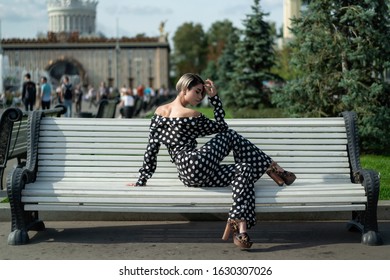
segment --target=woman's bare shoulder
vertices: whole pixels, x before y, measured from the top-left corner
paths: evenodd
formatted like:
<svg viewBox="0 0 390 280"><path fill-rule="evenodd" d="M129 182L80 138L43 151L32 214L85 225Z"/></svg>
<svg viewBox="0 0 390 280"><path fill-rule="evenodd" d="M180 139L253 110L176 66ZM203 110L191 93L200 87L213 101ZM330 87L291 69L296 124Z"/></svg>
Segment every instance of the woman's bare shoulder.
<svg viewBox="0 0 390 280"><path fill-rule="evenodd" d="M198 117L200 116L200 112L197 111L192 109L186 108L187 109L183 110L181 117Z"/></svg>
<svg viewBox="0 0 390 280"><path fill-rule="evenodd" d="M159 106L155 111L155 114L163 117L180 118L192 117L196 117L201 116L199 112L195 110L187 108L178 108L169 104Z"/></svg>
<svg viewBox="0 0 390 280"><path fill-rule="evenodd" d="M169 117L170 111L171 111L169 107L167 106L170 104L164 104L166 105L162 105L156 108L155 113L157 115L165 117Z"/></svg>

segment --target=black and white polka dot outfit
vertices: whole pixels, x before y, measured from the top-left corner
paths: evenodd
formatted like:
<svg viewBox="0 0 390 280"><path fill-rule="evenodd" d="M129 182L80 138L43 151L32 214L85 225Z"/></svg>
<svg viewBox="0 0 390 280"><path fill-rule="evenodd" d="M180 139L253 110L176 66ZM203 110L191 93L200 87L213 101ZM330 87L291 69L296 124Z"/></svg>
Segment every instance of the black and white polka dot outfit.
<svg viewBox="0 0 390 280"><path fill-rule="evenodd" d="M202 115L198 117L170 118L154 115L151 121L149 139L144 158L143 166L140 170L140 175L136 185L143 186L153 174L157 165L157 156L161 144L165 144L172 159L177 167L180 179L187 187L232 187L233 204L229 212L229 219L241 219L246 220L248 229L256 223L254 183L263 175L271 163L271 158L246 139L233 130L229 129L224 119L225 114L219 96L215 96L208 99L214 107L215 122ZM217 134L202 147L198 148L196 138L213 134ZM232 150L235 164L221 164L221 162Z"/></svg>

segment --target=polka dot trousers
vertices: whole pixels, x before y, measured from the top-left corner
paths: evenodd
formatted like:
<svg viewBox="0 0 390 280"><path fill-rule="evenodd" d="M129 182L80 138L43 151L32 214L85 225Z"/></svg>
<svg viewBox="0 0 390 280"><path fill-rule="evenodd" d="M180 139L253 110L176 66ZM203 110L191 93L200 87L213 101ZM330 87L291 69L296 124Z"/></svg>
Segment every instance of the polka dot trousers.
<svg viewBox="0 0 390 280"><path fill-rule="evenodd" d="M186 151L179 153L175 161L179 172L179 177L186 186L193 187L231 187L233 203L229 212L229 219L240 219L246 221L248 229L255 225L256 221L255 208L255 199L254 184L265 172L273 160L248 140L233 130L229 129L219 133L200 148L192 151ZM221 162L231 151L233 154L235 164L221 164Z"/></svg>

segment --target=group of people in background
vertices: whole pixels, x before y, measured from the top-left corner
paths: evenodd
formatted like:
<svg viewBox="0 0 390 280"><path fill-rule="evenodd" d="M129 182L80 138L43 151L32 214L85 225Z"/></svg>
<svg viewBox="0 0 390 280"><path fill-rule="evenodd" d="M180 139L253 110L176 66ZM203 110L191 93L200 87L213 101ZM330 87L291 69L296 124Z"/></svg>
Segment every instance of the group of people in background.
<svg viewBox="0 0 390 280"><path fill-rule="evenodd" d="M24 82L22 88L22 101L24 105L26 111L33 111L36 104L37 99L41 100L40 101L39 107L44 110L46 109L50 109L52 104L63 104L67 108L66 117L71 117L72 113L73 103L75 102L76 113L81 113L81 105L83 94L82 89L80 85L73 86L68 75L64 77L61 83L56 89L56 96L53 100L52 94L53 90L46 76L42 76L40 80L41 83L37 85L36 83L32 81L30 73L26 73L24 77Z"/></svg>
<svg viewBox="0 0 390 280"><path fill-rule="evenodd" d="M154 89L151 87L146 87L142 84L135 88L128 87L124 85L118 90L107 86L103 80L96 90L91 84L88 87L85 95L80 84L73 85L70 80L69 76L64 76L61 82L55 90L55 96L53 96L53 89L46 76L40 78L40 83L37 84L31 80L31 76L28 72L24 77L25 80L22 89L22 101L26 111L33 111L35 106L44 109L50 109L52 105L59 104L63 104L67 109L65 117L73 117L73 105L75 105L75 114L80 115L82 108L82 101L89 102L89 109L98 107L100 101L107 99L117 99L120 117L125 118L130 118L138 115L141 111L145 112L169 100L170 96L169 90L164 86L158 89ZM36 104L38 99L40 105Z"/></svg>

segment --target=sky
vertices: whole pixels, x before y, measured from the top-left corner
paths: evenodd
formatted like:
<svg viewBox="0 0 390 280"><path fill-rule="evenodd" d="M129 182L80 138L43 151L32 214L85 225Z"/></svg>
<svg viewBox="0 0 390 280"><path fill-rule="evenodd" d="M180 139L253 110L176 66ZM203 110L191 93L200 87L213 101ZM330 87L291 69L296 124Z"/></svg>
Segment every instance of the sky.
<svg viewBox="0 0 390 280"><path fill-rule="evenodd" d="M191 22L195 24L201 24L205 32L209 29L213 22L229 19L236 28L243 28L242 22L252 10L253 0L135 0L98 0L96 21L97 31L102 33L107 37L132 37L143 32L146 36L153 37L159 36L159 27L161 22L165 22L165 30L171 40L178 27L185 23ZM0 0L1 38L35 38L38 33L46 34L48 30L48 18L46 0ZM283 16L283 0L259 0L263 12L270 14L264 20L275 22L278 28L282 26Z"/></svg>

